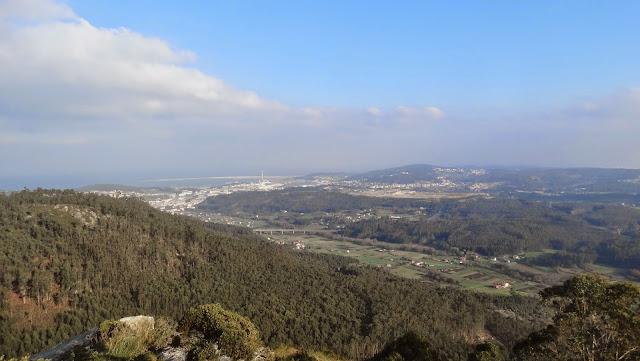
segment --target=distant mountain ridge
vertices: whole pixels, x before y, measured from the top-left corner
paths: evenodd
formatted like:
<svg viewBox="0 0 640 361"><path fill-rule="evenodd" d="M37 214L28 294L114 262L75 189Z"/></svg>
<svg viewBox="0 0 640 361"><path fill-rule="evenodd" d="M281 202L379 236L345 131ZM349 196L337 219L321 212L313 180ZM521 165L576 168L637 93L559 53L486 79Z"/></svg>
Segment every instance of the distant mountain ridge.
<svg viewBox="0 0 640 361"><path fill-rule="evenodd" d="M393 183L404 184L422 181L434 180L437 174L435 170L438 167L426 164L416 164L372 171L351 176L349 179L363 181L385 183Z"/></svg>
<svg viewBox="0 0 640 361"><path fill-rule="evenodd" d="M308 180L312 180L318 178L347 178L350 174L351 173L341 172L316 172L318 173L313 173L307 174L303 176L297 177L300 179Z"/></svg>
<svg viewBox="0 0 640 361"><path fill-rule="evenodd" d="M489 191L567 192L574 193L597 192L632 193L640 193L640 169L594 168L491 168L469 167L444 167L425 164L410 165L373 171L351 176L347 179L358 181L385 184L408 184L421 182L442 183L446 181L456 183L459 191L471 190L473 184L486 184Z"/></svg>

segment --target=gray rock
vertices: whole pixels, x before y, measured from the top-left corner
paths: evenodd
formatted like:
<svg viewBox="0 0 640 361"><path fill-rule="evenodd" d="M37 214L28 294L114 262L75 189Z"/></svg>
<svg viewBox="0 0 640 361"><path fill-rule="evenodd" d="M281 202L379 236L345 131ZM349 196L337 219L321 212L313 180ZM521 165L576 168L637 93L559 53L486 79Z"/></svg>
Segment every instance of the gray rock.
<svg viewBox="0 0 640 361"><path fill-rule="evenodd" d="M141 333L148 332L153 330L155 326L155 321L153 317L140 315L136 316L125 317L118 320L118 322L122 322L134 330Z"/></svg>
<svg viewBox="0 0 640 361"><path fill-rule="evenodd" d="M183 348L167 347L161 351L159 356L160 360L165 361L186 361L187 355L187 350Z"/></svg>
<svg viewBox="0 0 640 361"><path fill-rule="evenodd" d="M260 347L254 354L251 360L252 361L261 361L272 360L276 357L275 356L274 352L268 348L264 347Z"/></svg>
<svg viewBox="0 0 640 361"><path fill-rule="evenodd" d="M95 339L97 333L98 327L94 327L89 331L68 339L58 344L52 348L31 356L29 360L46 359L54 361L59 361L67 359L74 351L90 346Z"/></svg>

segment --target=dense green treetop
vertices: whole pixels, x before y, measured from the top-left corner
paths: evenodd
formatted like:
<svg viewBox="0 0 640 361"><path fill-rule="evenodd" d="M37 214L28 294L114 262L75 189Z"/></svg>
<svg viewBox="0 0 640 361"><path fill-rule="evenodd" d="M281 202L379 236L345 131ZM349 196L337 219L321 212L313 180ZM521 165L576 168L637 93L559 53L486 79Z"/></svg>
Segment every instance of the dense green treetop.
<svg viewBox="0 0 640 361"><path fill-rule="evenodd" d="M118 199L75 191L39 190L0 195L0 298L0 353L10 357L36 352L97 325L103 320L138 314L174 317L197 305L215 303L252 320L259 330L262 342L271 347L289 343L319 349L328 348L347 356L363 350L374 350L413 329L421 330L443 359L457 360L467 356L477 335L496 329L512 330L500 334L500 342L511 346L536 325L540 309L532 299L489 297L468 292L398 278L386 272L357 265L349 258L300 252L279 247L238 228L210 225L188 218L163 213L134 198ZM520 318L501 317L496 308L512 307Z"/></svg>
<svg viewBox="0 0 640 361"><path fill-rule="evenodd" d="M552 324L540 331L533 333L517 347L518 353L525 360L591 360L595 361L622 360L640 360L640 286L630 283L610 283L604 277L593 274L581 274L567 280L564 284L548 288L541 292L543 301L554 308L556 312Z"/></svg>

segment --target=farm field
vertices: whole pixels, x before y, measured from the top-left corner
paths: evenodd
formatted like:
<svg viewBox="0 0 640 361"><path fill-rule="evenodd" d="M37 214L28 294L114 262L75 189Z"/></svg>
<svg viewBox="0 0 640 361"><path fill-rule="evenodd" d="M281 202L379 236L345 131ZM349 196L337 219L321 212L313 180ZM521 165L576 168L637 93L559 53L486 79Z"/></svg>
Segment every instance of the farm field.
<svg viewBox="0 0 640 361"><path fill-rule="evenodd" d="M318 234L297 234L272 232L267 238L287 244L292 244L297 241L304 245L304 251L338 254L354 258L364 265L382 268L398 276L440 284L444 287L462 287L480 292L506 295L514 292L520 294L535 295L541 290L551 285L558 284L576 274L587 271L598 272L616 281L628 281L624 270L602 265L593 265L588 270L556 267L532 266L525 264L522 260L500 257L494 261L486 256L475 259L461 260L455 255L431 255L428 247L416 245L402 245L369 240L365 243L343 239L330 239ZM199 211L192 215L206 221L242 226L256 229L273 227L278 228L278 223L286 224L285 229L290 227L322 230L326 228L316 221L328 215L323 212L300 213L292 214L283 213L262 215L257 218L224 216L216 213ZM524 253L525 259L530 259L559 251L549 249ZM410 213L402 214L386 210L375 210L378 215L394 216L409 219L414 216ZM341 218L358 217L363 213L347 213L336 214ZM289 217L293 217L302 224L294 225Z"/></svg>
<svg viewBox="0 0 640 361"><path fill-rule="evenodd" d="M633 281L624 275L628 272L623 269L601 264L594 264L588 266L586 270L559 267L555 268L551 267L539 266L532 267L526 266L530 269L537 270L541 272L562 274L566 274L570 277L576 274L586 272L584 271L599 273L605 275L613 281L624 282ZM551 249L546 249L540 252L528 252L524 255L528 258L531 258L539 256L545 253L555 253L559 251Z"/></svg>
<svg viewBox="0 0 640 361"><path fill-rule="evenodd" d="M338 254L356 259L363 264L386 269L398 276L430 282L439 282L444 286L451 286L455 285L476 291L494 294L508 294L512 292L533 295L549 285L539 282L518 280L515 278L491 268L491 261L487 259L474 261L461 261L455 256L434 256L412 251L387 249L377 246L362 245L345 241L335 240L316 235L308 235L275 234L270 236L271 240L279 241L286 245L299 242L305 245L304 251ZM506 284L510 286L505 288L494 288L496 284ZM543 270L539 273L548 273Z"/></svg>
<svg viewBox="0 0 640 361"><path fill-rule="evenodd" d="M271 240L281 242L285 245L297 242L305 245L302 251L338 254L356 259L362 264L385 269L394 274L406 278L439 283L444 287L461 287L480 292L507 295L513 292L520 294L533 296L546 287L559 283L584 270L576 269L531 266L514 261L506 262L502 259L494 261L485 257L480 257L476 260L461 260L456 256L430 255L415 251L382 248L381 244L371 245L363 245L346 241L330 239L318 235L304 234L274 234L269 236ZM603 265L593 265L593 271L603 274L616 281L628 281L621 270ZM553 250L527 253L525 257L539 255ZM503 285L509 283L508 287L495 288L495 285ZM528 277L513 276L514 273L528 275Z"/></svg>

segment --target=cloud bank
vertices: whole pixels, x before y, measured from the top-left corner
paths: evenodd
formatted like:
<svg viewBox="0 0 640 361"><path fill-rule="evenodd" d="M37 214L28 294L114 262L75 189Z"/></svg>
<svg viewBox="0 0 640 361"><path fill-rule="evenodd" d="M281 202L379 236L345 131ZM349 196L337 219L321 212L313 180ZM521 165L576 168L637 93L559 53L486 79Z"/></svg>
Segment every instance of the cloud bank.
<svg viewBox="0 0 640 361"><path fill-rule="evenodd" d="M185 171L203 175L216 174L216 170L239 171L272 167L292 170L369 168L410 163L580 165L640 167L640 148L632 137L640 132L640 89L632 88L610 96L593 99L563 108L524 112L520 114L496 114L490 117L465 113L462 100L460 108L447 111L430 104L415 106L400 105L387 110L372 106L366 109L333 108L324 106L295 107L262 97L254 91L238 89L198 70L196 55L157 38L142 35L126 28L98 28L76 14L67 5L47 0L0 1L0 153L0 173L19 175L108 171Z"/></svg>

